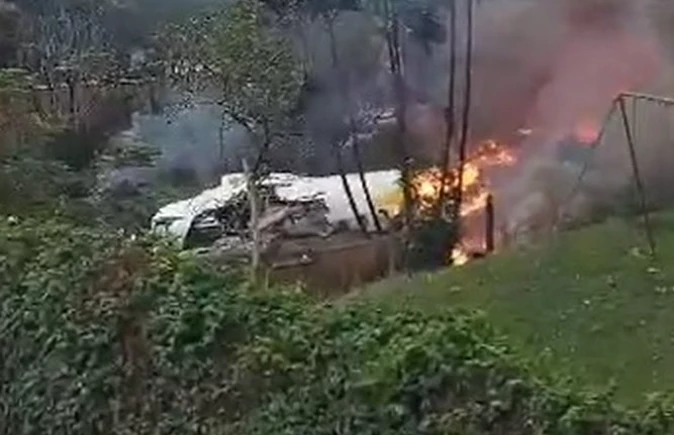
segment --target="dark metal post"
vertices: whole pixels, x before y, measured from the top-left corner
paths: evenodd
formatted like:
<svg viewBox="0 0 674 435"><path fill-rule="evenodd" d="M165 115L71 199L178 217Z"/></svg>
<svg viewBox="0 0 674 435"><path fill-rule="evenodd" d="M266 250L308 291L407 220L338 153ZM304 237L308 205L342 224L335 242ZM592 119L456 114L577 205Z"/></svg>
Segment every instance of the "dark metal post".
<svg viewBox="0 0 674 435"><path fill-rule="evenodd" d="M489 254L495 251L495 211L494 206L493 197L490 193L487 198L486 211L486 220L485 237L486 253Z"/></svg>
<svg viewBox="0 0 674 435"><path fill-rule="evenodd" d="M632 131L630 125L625 102L625 96L621 96L618 101L620 107L624 128L626 138L629 150L633 173L641 205L644 221L645 228L650 250L652 256L655 256L656 250L655 241L652 229L650 217L645 191L638 164L637 159Z"/></svg>

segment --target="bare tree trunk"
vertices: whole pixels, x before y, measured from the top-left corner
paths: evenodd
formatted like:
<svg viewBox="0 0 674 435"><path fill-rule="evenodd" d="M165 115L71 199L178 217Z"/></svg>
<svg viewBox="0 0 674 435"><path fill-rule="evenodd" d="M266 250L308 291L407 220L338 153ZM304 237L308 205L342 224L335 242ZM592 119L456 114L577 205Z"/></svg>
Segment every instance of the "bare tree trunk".
<svg viewBox="0 0 674 435"><path fill-rule="evenodd" d="M348 202L359 227L364 234L367 234L367 227L360 213L347 178L346 175L343 159L341 152L341 147L339 143L336 139L332 139L333 145L333 149L337 163L337 167ZM330 16L325 16L324 18L329 32L331 56L334 70L339 74L339 59L337 49L337 44L334 29L334 17Z"/></svg>
<svg viewBox="0 0 674 435"><path fill-rule="evenodd" d="M362 190L366 199L367 205L377 232L382 232L382 227L379 218L364 172L364 166L362 160L362 155L360 147L360 143L357 136L357 129L356 122L353 115L353 102L351 96L351 87L349 84L348 78L345 78L343 90L346 100L349 122L349 127L352 147L353 157L356 164Z"/></svg>
<svg viewBox="0 0 674 435"><path fill-rule="evenodd" d="M450 9L449 35L450 49L450 66L448 86L448 105L445 112L446 132L445 141L441 160L442 182L437 207L437 217L441 218L446 208L445 202L447 191L446 186L454 180L449 180L452 173L450 169L451 159L451 148L454 137L455 123L455 98L456 76L456 64L457 46L456 42L457 30L457 17L456 0L451 0L449 5Z"/></svg>
<svg viewBox="0 0 674 435"><path fill-rule="evenodd" d="M378 232L382 232L383 229L367 182L364 172L364 166L362 161L362 157L360 149L360 144L356 135L354 122L352 119L350 123L351 124L352 148L354 159L356 163L362 189L364 193L369 211L372 217L374 226Z"/></svg>
<svg viewBox="0 0 674 435"><path fill-rule="evenodd" d="M252 170L252 173L257 177L263 167L264 162L271 147L273 136L271 135L269 126L267 121L262 123L263 130L262 135L262 144L259 148L259 152ZM252 133L253 129L249 127L248 130Z"/></svg>
<svg viewBox="0 0 674 435"><path fill-rule="evenodd" d="M337 140L333 140L333 150L335 157L340 178L351 209L358 225L362 232L367 235L367 227L362 215L360 215L356 202L345 172L343 157L341 153L341 145Z"/></svg>
<svg viewBox="0 0 674 435"><path fill-rule="evenodd" d="M467 7L467 25L465 78L464 101L462 121L461 139L459 145L459 173L456 192L456 204L454 212L454 219L460 219L463 198L463 174L465 167L467 156L467 148L469 132L471 107L472 85L472 65L473 43L473 18L474 0L468 0Z"/></svg>
<svg viewBox="0 0 674 435"><path fill-rule="evenodd" d="M357 137L357 128L353 113L353 102L349 77L340 67L340 62L334 30L334 23L332 18L328 22L331 45L331 53L333 66L338 76L341 91L345 100L345 109L348 115L348 121L349 135L351 138L353 157L356 164L360 182L374 226L378 232L382 232L382 227L377 212L364 172L364 166L362 160L362 154L360 148L360 143Z"/></svg>
<svg viewBox="0 0 674 435"><path fill-rule="evenodd" d="M66 79L66 83L68 90L68 107L70 122L71 127L76 131L78 130L78 120L76 106L76 86L74 77L68 76Z"/></svg>
<svg viewBox="0 0 674 435"><path fill-rule="evenodd" d="M407 152L406 146L407 126L406 122L407 106L407 98L404 80L400 41L400 29L397 11L390 0L384 0L383 5L386 24L386 42L388 50L390 71L393 79L393 89L395 101L395 112L398 129L397 142L397 150L399 157L403 195L403 212L404 230L402 236L402 268L409 271L410 259L411 234L413 222L413 199L412 195L410 158Z"/></svg>
<svg viewBox="0 0 674 435"><path fill-rule="evenodd" d="M313 57L312 53L308 39L307 32L304 26L305 24L304 18L300 16L297 25L297 32L301 45L304 59L302 61L302 69L305 76L309 75L310 71L313 70Z"/></svg>
<svg viewBox="0 0 674 435"><path fill-rule="evenodd" d="M396 119L398 127L397 146L401 168L401 178L403 191L404 205L403 204L404 213L405 227L409 229L411 226L413 218L412 213L412 203L410 159L407 153L405 142L406 138L407 130L406 118L407 106L405 86L402 68L401 52L399 34L400 33L398 16L395 8L391 5L390 0L385 0L384 4L387 26L386 39L389 57L390 66L390 70L393 77L393 86L396 103Z"/></svg>
<svg viewBox="0 0 674 435"><path fill-rule="evenodd" d="M256 283L260 264L260 243L259 220L260 211L259 208L259 200L257 192L256 179L255 175L250 168L245 158L242 162L245 174L247 191L251 212L250 227L253 245L251 255L251 282Z"/></svg>
<svg viewBox="0 0 674 435"><path fill-rule="evenodd" d="M218 131L218 136L219 144L218 142L219 156L220 164L224 165L224 161L225 157L224 152L224 137L225 121L225 117L224 113L221 113L221 116Z"/></svg>

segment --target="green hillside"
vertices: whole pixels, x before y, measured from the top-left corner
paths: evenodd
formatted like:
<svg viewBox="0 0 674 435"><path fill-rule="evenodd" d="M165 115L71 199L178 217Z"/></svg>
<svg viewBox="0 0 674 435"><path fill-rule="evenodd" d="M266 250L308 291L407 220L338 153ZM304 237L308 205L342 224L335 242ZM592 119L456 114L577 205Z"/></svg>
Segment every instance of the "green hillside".
<svg viewBox="0 0 674 435"><path fill-rule="evenodd" d="M584 388L570 388L553 380L554 372L532 374L529 362L492 330L488 320L451 310L434 311L411 307L377 307L377 303L317 304L298 289L257 289L245 281L245 274L219 272L200 261L147 238L130 239L113 233L52 220L45 221L12 217L0 220L0 434L122 434L323 435L346 434L379 435L519 435L674 434L674 406L665 396L641 406L624 407L609 395L588 394ZM516 310L504 303L494 320L504 325ZM531 307L544 306L542 298L520 298ZM632 337L624 342L641 352L645 345ZM541 333L554 329L554 322L540 322ZM510 324L525 332L526 318ZM491 280L504 269L492 263ZM579 316L577 330L584 328Z"/></svg>
<svg viewBox="0 0 674 435"><path fill-rule="evenodd" d="M563 235L539 247L500 254L486 260L436 274L378 284L361 296L381 303L419 307L431 312L449 307L459 307L484 311L489 321L505 334L516 347L548 368L570 375L575 382L584 386L603 387L615 380L618 397L630 403L638 403L648 392L674 389L674 284L674 215L660 215L655 218L654 226L658 247L656 260L652 260L647 253L643 225L639 222L614 220Z"/></svg>

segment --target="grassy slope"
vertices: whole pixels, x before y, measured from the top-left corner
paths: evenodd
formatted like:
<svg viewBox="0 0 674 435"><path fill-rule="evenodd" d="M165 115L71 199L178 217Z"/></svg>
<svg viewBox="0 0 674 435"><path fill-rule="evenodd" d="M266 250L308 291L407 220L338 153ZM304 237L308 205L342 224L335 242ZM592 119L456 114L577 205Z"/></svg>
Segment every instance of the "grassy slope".
<svg viewBox="0 0 674 435"><path fill-rule="evenodd" d="M645 254L644 234L638 223L621 221L613 221L564 235L542 247L498 255L488 260L437 274L379 284L365 293L363 297L384 303L419 305L429 310L440 310L449 306L484 310L490 321L527 354L537 359L544 366L552 365L581 384L599 388L615 380L618 397L628 403L637 404L650 391L674 390L674 248L674 215L658 216L655 222L655 233L658 240L658 259L654 262Z"/></svg>

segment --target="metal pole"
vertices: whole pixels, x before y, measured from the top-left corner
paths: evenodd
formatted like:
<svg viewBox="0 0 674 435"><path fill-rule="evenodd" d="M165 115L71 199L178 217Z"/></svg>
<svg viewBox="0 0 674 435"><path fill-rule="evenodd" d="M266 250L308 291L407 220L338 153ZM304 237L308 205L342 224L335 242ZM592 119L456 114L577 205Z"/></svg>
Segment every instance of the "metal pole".
<svg viewBox="0 0 674 435"><path fill-rule="evenodd" d="M493 195L489 194L487 198L486 211L486 220L485 237L486 253L489 254L494 252L495 248L495 212L493 199Z"/></svg>
<svg viewBox="0 0 674 435"><path fill-rule="evenodd" d="M674 99L665 97L658 96L647 94L630 92L626 92L621 94L619 98L625 97L658 103L669 106L674 106Z"/></svg>
<svg viewBox="0 0 674 435"><path fill-rule="evenodd" d="M612 104L610 110L603 121L601 130L595 140L590 146L590 149L594 151L601 143L605 135L609 123L618 105L618 100L622 97L618 97ZM569 193L562 203L564 207L577 194L581 187L584 179L589 169L589 162L586 158L577 179Z"/></svg>
<svg viewBox="0 0 674 435"><path fill-rule="evenodd" d="M652 256L655 256L656 252L655 240L653 234L648 206L645 193L645 188L641 176L637 160L632 131L629 122L624 96L621 96L618 102L620 107L624 128L626 138L630 154L630 158L635 182L640 200L643 215L647 238Z"/></svg>

